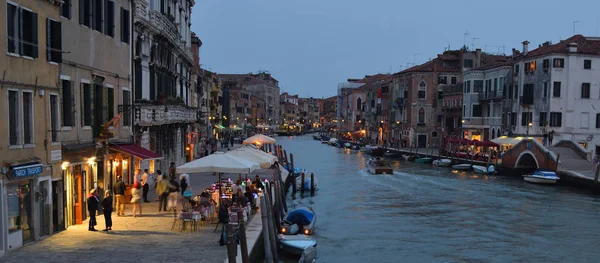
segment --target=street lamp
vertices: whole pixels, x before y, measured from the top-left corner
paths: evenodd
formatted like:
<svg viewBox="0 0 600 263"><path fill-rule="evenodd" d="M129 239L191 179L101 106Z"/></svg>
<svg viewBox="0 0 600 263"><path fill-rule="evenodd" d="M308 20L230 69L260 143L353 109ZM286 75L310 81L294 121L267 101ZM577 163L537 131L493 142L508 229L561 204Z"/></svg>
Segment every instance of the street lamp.
<svg viewBox="0 0 600 263"><path fill-rule="evenodd" d="M532 123L532 122L529 122L527 127L526 132L527 136L529 136L529 132L530 126L531 128L533 124Z"/></svg>

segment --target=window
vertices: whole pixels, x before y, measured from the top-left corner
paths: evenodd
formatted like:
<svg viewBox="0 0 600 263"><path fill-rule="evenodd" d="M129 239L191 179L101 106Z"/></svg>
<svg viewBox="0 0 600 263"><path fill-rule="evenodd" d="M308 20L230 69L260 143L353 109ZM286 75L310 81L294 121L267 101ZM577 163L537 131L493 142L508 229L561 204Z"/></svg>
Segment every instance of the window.
<svg viewBox="0 0 600 263"><path fill-rule="evenodd" d="M419 83L418 98L422 100L426 99L426 86L427 86L425 82L423 81L422 81Z"/></svg>
<svg viewBox="0 0 600 263"><path fill-rule="evenodd" d="M555 97L556 98L561 96L561 82L554 82L553 85L553 97Z"/></svg>
<svg viewBox="0 0 600 263"><path fill-rule="evenodd" d="M19 92L14 90L8 90L8 108L9 118L8 120L9 124L9 145L20 145L20 111Z"/></svg>
<svg viewBox="0 0 600 263"><path fill-rule="evenodd" d="M473 104L475 105L472 105L472 115L470 116L475 117L482 117L482 109L481 105L477 104Z"/></svg>
<svg viewBox="0 0 600 263"><path fill-rule="evenodd" d="M528 124L532 122L532 112L522 112L521 123L522 126L528 126Z"/></svg>
<svg viewBox="0 0 600 263"><path fill-rule="evenodd" d="M357 98L356 104L356 108L357 110L361 110L362 102L361 98L359 98L361 97Z"/></svg>
<svg viewBox="0 0 600 263"><path fill-rule="evenodd" d="M447 84L447 77L445 76L438 76L438 84Z"/></svg>
<svg viewBox="0 0 600 263"><path fill-rule="evenodd" d="M473 66L473 60L471 59L465 59L464 62L464 66L462 67L467 68L472 68Z"/></svg>
<svg viewBox="0 0 600 263"><path fill-rule="evenodd" d="M104 0L91 0L93 4L92 15L93 23L92 28L97 31L102 33L103 31L103 13L102 11L104 2L102 1Z"/></svg>
<svg viewBox="0 0 600 263"><path fill-rule="evenodd" d="M560 58L554 58L553 61L553 67L556 68L564 68L564 59Z"/></svg>
<svg viewBox="0 0 600 263"><path fill-rule="evenodd" d="M33 225L33 216L27 211L32 211L34 203L33 198L35 195L31 193L31 183L14 183L6 186L7 212L7 218L9 227L8 232L11 233L21 230L22 232L22 238L25 243L33 240L33 231L37 231Z"/></svg>
<svg viewBox="0 0 600 263"><path fill-rule="evenodd" d="M431 133L431 135L434 139L435 138L438 136L438 133L434 131L434 132Z"/></svg>
<svg viewBox="0 0 600 263"><path fill-rule="evenodd" d="M545 82L543 84L543 98L547 98L548 94L548 84L549 83Z"/></svg>
<svg viewBox="0 0 600 263"><path fill-rule="evenodd" d="M129 20L129 11L121 7L120 17L121 25L121 41L125 43L129 43L129 36L130 34L129 29L130 31L129 25L130 21Z"/></svg>
<svg viewBox="0 0 600 263"><path fill-rule="evenodd" d="M23 106L22 110L23 114L23 144L34 144L33 120L33 92L22 92L23 102Z"/></svg>
<svg viewBox="0 0 600 263"><path fill-rule="evenodd" d="M73 0L63 0L63 4L61 5L60 14L63 17L68 18L66 19L71 19L71 1Z"/></svg>
<svg viewBox="0 0 600 263"><path fill-rule="evenodd" d="M511 126L516 126L517 118L517 114L515 112L511 112L513 113L510 113L510 120Z"/></svg>
<svg viewBox="0 0 600 263"><path fill-rule="evenodd" d="M600 128L600 113L599 113L597 114L596 115L596 124L595 126L597 129ZM596 152L597 155L600 154L600 152Z"/></svg>
<svg viewBox="0 0 600 263"><path fill-rule="evenodd" d="M591 69L592 61L590 60L584 60L584 69Z"/></svg>
<svg viewBox="0 0 600 263"><path fill-rule="evenodd" d="M529 72L535 72L536 70L536 61L531 61L529 64Z"/></svg>
<svg viewBox="0 0 600 263"><path fill-rule="evenodd" d="M562 127L562 112L551 112L550 115L550 122L549 126L552 127Z"/></svg>
<svg viewBox="0 0 600 263"><path fill-rule="evenodd" d="M88 83L82 83L82 102L83 100L82 106L83 110L82 111L82 122L83 126L92 126L93 117L93 113L92 115L94 105L93 104L93 94L91 85Z"/></svg>
<svg viewBox="0 0 600 263"><path fill-rule="evenodd" d="M544 71L547 71L549 67L549 59L544 59L543 62L543 67Z"/></svg>
<svg viewBox="0 0 600 263"><path fill-rule="evenodd" d="M451 83L452 85L457 84L457 77L451 77Z"/></svg>
<svg viewBox="0 0 600 263"><path fill-rule="evenodd" d="M474 80L473 83L473 92L478 93L484 92L483 91L483 87L484 83L483 80Z"/></svg>
<svg viewBox="0 0 600 263"><path fill-rule="evenodd" d="M61 53L62 46L61 37L62 39L61 27L61 23L54 21L48 18L46 22L47 36L46 48L47 50L47 59L49 62L62 63L62 51Z"/></svg>
<svg viewBox="0 0 600 263"><path fill-rule="evenodd" d="M59 112L58 99L58 95L52 94L50 96L50 114L51 134L51 138L52 142L59 142L59 134L60 128L59 115L58 110Z"/></svg>
<svg viewBox="0 0 600 263"><path fill-rule="evenodd" d="M106 1L105 20L105 33L107 36L114 37L114 30L115 18L114 14L115 10L115 3L112 1L108 0Z"/></svg>
<svg viewBox="0 0 600 263"><path fill-rule="evenodd" d="M539 117L539 124L541 127L545 127L547 124L547 113L545 112L540 112Z"/></svg>
<svg viewBox="0 0 600 263"><path fill-rule="evenodd" d="M13 4L7 3L7 35L8 53L16 54L32 58L38 58L38 41L37 14L19 7Z"/></svg>
<svg viewBox="0 0 600 263"><path fill-rule="evenodd" d="M112 119L114 116L115 101L114 96L114 88L107 88L107 121Z"/></svg>
<svg viewBox="0 0 600 263"><path fill-rule="evenodd" d="M528 105L532 105L534 101L534 84L524 84L523 89L523 95L521 100L521 104Z"/></svg>
<svg viewBox="0 0 600 263"><path fill-rule="evenodd" d="M519 64L516 64L514 70L514 74L517 75L518 75L519 71L520 67L519 69Z"/></svg>
<svg viewBox="0 0 600 263"><path fill-rule="evenodd" d="M581 92L581 98L590 98L590 83L582 83Z"/></svg>
<svg viewBox="0 0 600 263"><path fill-rule="evenodd" d="M68 80L61 80L62 84L62 126L69 127L75 126L74 123L75 110L74 106L75 104L74 99L74 95L73 91L72 82Z"/></svg>
<svg viewBox="0 0 600 263"><path fill-rule="evenodd" d="M418 114L418 123L422 123L421 124L425 123L425 112L424 108L420 108Z"/></svg>
<svg viewBox="0 0 600 263"><path fill-rule="evenodd" d="M91 23L91 15L92 17L91 11L92 9L91 4L91 0L79 0L79 22L80 24L85 26L90 27Z"/></svg>
<svg viewBox="0 0 600 263"><path fill-rule="evenodd" d="M125 127L131 126L131 111L128 111L123 114L123 126L127 126ZM123 90L123 105L131 105L131 100L130 91L128 90Z"/></svg>

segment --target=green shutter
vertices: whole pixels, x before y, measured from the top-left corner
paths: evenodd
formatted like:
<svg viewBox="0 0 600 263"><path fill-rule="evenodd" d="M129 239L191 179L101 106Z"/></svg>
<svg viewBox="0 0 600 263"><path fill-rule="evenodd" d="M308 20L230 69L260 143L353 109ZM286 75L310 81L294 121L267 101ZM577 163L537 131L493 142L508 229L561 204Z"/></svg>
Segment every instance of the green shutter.
<svg viewBox="0 0 600 263"><path fill-rule="evenodd" d="M38 58L38 47L39 49L38 40L38 18L36 13L32 13L32 44L33 42L32 49L32 57L34 58Z"/></svg>
<svg viewBox="0 0 600 263"><path fill-rule="evenodd" d="M102 119L103 117L102 123L104 123L108 122L109 115L108 112L109 97L108 88L104 86L101 86L102 90Z"/></svg>

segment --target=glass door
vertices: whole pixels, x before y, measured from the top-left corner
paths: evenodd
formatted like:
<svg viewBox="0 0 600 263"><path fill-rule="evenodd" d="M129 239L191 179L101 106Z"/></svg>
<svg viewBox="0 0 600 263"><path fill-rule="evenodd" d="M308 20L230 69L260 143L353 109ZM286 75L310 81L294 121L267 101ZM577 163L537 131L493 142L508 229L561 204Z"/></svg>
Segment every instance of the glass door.
<svg viewBox="0 0 600 263"><path fill-rule="evenodd" d="M50 211L49 180L43 180L38 183L38 193L36 193L36 200L39 207L40 220L39 235L41 237L49 235L50 225L49 218L50 220Z"/></svg>

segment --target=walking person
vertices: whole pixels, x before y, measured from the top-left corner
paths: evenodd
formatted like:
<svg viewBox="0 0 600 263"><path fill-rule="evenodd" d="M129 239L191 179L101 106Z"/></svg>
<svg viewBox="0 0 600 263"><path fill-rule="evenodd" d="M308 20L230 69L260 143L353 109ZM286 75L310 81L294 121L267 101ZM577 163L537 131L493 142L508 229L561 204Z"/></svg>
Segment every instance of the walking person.
<svg viewBox="0 0 600 263"><path fill-rule="evenodd" d="M178 200L179 196L180 186L174 178L168 182L169 191L168 196L168 204L169 210L173 209L175 212L177 209Z"/></svg>
<svg viewBox="0 0 600 263"><path fill-rule="evenodd" d="M176 177L176 170L175 163L173 162L171 162L169 169L169 180L174 180Z"/></svg>
<svg viewBox="0 0 600 263"><path fill-rule="evenodd" d="M112 229L112 214L113 206L112 208L113 200L110 190L106 190L105 196L101 204L103 208L103 216L104 214L106 228L102 231L111 231Z"/></svg>
<svg viewBox="0 0 600 263"><path fill-rule="evenodd" d="M149 175L148 174L148 169L144 169L144 173L142 174L141 181L143 193L143 202L149 202L147 198L149 189L148 179Z"/></svg>
<svg viewBox="0 0 600 263"><path fill-rule="evenodd" d="M552 130L548 135L549 146L552 147L552 145L554 134L554 130Z"/></svg>
<svg viewBox="0 0 600 263"><path fill-rule="evenodd" d="M124 182L123 181L121 176L117 176L117 182L115 183L113 191L114 191L116 200L116 205L117 215L120 216L124 216L125 196L126 187Z"/></svg>
<svg viewBox="0 0 600 263"><path fill-rule="evenodd" d="M168 189L168 182L165 175L162 175L162 176L156 187L156 192L159 198L159 208L158 210L160 213L161 209L165 212L167 211L166 206L167 208L167 198L169 194Z"/></svg>
<svg viewBox="0 0 600 263"><path fill-rule="evenodd" d="M99 201L98 197L96 195L96 189L92 189L89 194L87 200L87 206L90 218L89 220L89 224L88 231L99 231L95 229L95 225L97 224L96 219L96 214L98 209Z"/></svg>
<svg viewBox="0 0 600 263"><path fill-rule="evenodd" d="M142 216L142 208L141 204L142 202L142 198L140 193L141 185L138 181L132 186L132 195L131 202L133 206L132 211L133 209L133 216L135 219L136 215L137 208L139 208L139 215Z"/></svg>
<svg viewBox="0 0 600 263"><path fill-rule="evenodd" d="M181 194L183 195L186 190L187 189L189 184L188 179L188 174L184 174L180 175L180 180Z"/></svg>

